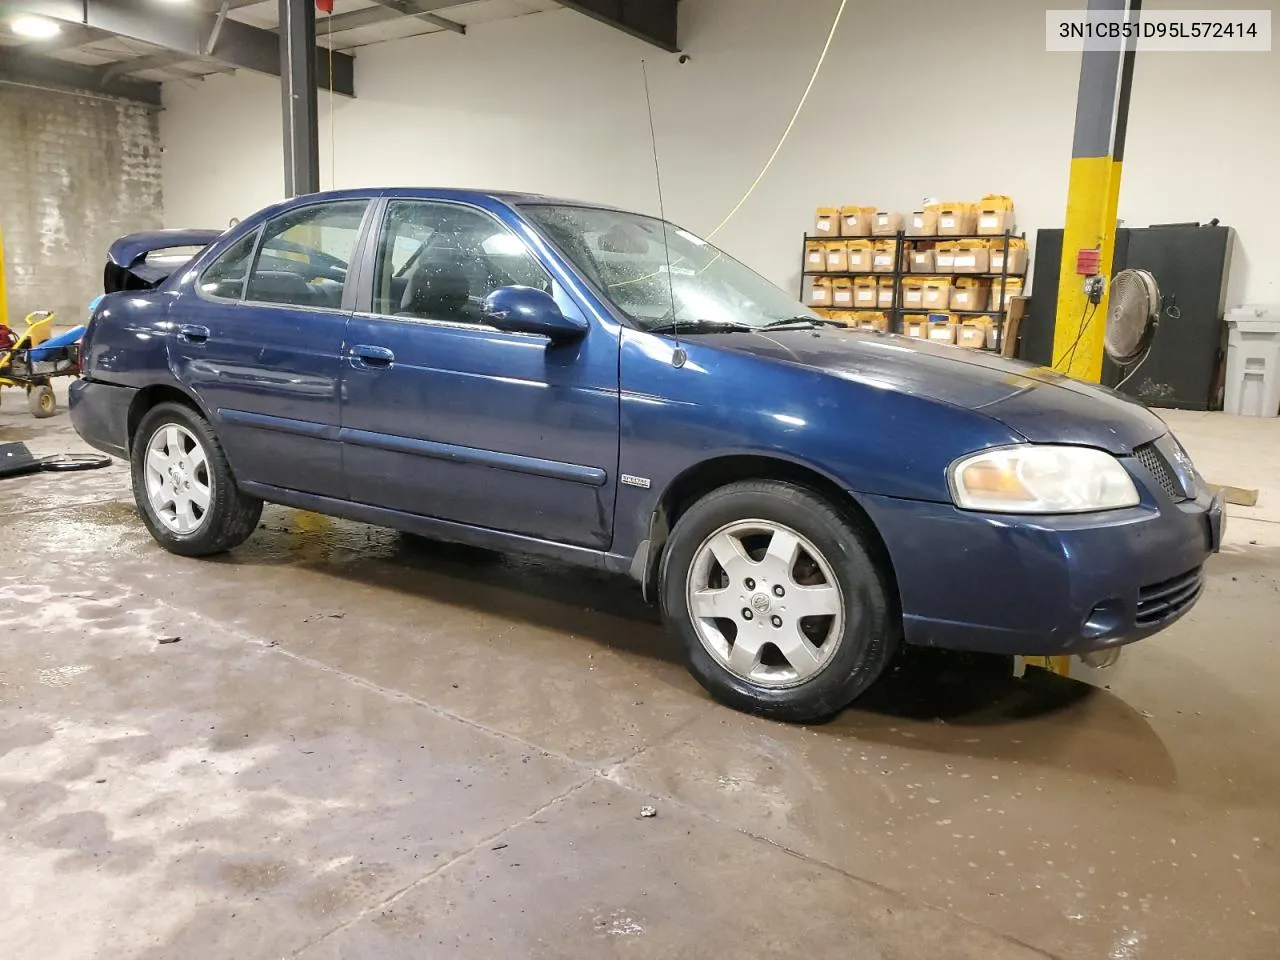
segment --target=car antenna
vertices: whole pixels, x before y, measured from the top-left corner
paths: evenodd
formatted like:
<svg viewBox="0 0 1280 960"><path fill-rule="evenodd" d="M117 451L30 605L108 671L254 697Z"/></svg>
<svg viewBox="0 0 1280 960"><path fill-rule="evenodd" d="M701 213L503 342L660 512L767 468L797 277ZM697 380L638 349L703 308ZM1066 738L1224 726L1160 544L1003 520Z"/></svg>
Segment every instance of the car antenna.
<svg viewBox="0 0 1280 960"><path fill-rule="evenodd" d="M678 368L683 366L688 357L679 342L677 309L672 272L668 235L663 196L658 152L651 99L647 75L646 60L640 59L648 117L660 219L671 309L673 335L676 345L672 358L672 365Z"/></svg>

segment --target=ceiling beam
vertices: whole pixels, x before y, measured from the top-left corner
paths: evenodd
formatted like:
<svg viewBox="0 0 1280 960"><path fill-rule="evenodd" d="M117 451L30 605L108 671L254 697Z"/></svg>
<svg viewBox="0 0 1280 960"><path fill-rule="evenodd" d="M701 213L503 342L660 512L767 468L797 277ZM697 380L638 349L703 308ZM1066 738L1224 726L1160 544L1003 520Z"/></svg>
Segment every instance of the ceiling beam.
<svg viewBox="0 0 1280 960"><path fill-rule="evenodd" d="M465 25L435 14L430 9L431 3L424 4L413 2L409 0L374 0L374 2L398 14L415 18L449 31L457 33L461 35L466 33Z"/></svg>
<svg viewBox="0 0 1280 960"><path fill-rule="evenodd" d="M166 51L104 65L97 68L100 82L105 83L115 78L149 70L166 68L193 60L188 54Z"/></svg>
<svg viewBox="0 0 1280 960"><path fill-rule="evenodd" d="M227 18L222 24L215 49L209 54L207 47L217 21L217 14L202 9L174 7L163 8L141 0L37 0L0 0L0 14L27 13L44 16L68 24L82 25L117 36L150 44L183 56L183 60L211 60L235 69L246 69L274 76L280 76L280 42L276 33ZM349 55L316 48L317 83L344 96L354 96L354 59ZM329 69L330 61L333 65L332 78Z"/></svg>
<svg viewBox="0 0 1280 960"><path fill-rule="evenodd" d="M557 0L561 5L577 11L669 52L678 52L677 37L677 0Z"/></svg>
<svg viewBox="0 0 1280 960"><path fill-rule="evenodd" d="M327 17L317 21L318 34L337 33L387 21L402 15L410 15L426 20L430 17L435 19L428 22L444 21L450 25L446 27L441 23L435 24L458 33L465 33L465 26L443 17L436 17L433 11L459 5L462 0L420 0L399 4L413 9L414 13L407 13L389 4L382 4L380 0L375 0L376 5Z"/></svg>
<svg viewBox="0 0 1280 960"><path fill-rule="evenodd" d="M16 55L5 48L0 48L0 82L7 81L29 85L61 87L82 90L97 90L106 95L127 99L158 107L161 102L161 84L152 82L122 78L115 79L105 84L101 83L96 69L49 57Z"/></svg>

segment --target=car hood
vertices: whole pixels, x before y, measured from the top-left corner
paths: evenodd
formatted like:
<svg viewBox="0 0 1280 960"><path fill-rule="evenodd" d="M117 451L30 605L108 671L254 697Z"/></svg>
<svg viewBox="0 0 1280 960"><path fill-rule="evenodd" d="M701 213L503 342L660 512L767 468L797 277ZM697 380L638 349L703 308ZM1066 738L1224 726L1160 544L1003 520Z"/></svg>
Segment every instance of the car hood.
<svg viewBox="0 0 1280 960"><path fill-rule="evenodd" d="M1121 455L1168 432L1162 421L1143 406L1111 390L1070 378L1051 370L986 352L869 331L811 329L762 333L737 333L705 338L721 348L797 364L875 387L921 396L988 416L1033 442L1056 442L1094 446Z"/></svg>

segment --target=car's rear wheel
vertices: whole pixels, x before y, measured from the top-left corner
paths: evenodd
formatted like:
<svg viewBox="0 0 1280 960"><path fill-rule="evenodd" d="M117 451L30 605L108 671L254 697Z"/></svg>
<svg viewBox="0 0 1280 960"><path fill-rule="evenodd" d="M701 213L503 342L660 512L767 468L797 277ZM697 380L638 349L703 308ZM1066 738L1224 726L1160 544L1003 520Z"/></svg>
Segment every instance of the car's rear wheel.
<svg viewBox="0 0 1280 960"><path fill-rule="evenodd" d="M795 485L772 481L747 481L726 486L703 497L682 515L671 534L663 559L660 588L664 618L681 640L691 672L718 699L737 708L796 723L826 719L856 698L881 674L896 649L899 631L884 574L868 549L864 534L843 514L815 493Z"/></svg>
<svg viewBox="0 0 1280 960"><path fill-rule="evenodd" d="M207 421L192 409L178 403L162 403L150 410L143 418L134 436L131 453L132 487L138 510L153 538L170 552L187 556L204 556L223 552L241 544L256 529L263 503L242 493L237 486L218 439Z"/></svg>

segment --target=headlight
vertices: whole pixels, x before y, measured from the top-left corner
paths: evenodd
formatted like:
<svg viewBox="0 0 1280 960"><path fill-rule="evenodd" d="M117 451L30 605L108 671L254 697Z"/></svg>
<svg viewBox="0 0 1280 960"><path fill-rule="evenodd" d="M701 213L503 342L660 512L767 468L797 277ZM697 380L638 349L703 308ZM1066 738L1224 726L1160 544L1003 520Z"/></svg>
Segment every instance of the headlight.
<svg viewBox="0 0 1280 960"><path fill-rule="evenodd" d="M1028 445L995 449L960 459L950 467L950 481L956 505L964 509L1003 513L1046 514L1098 511L1132 506L1139 503L1139 494L1131 478L1115 457L1103 451L1085 447Z"/></svg>

